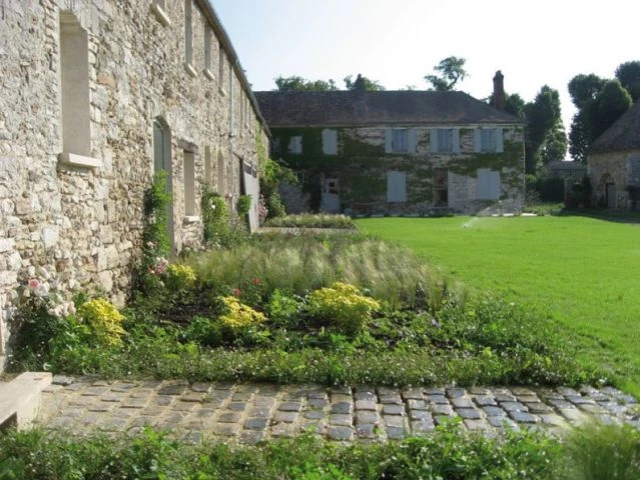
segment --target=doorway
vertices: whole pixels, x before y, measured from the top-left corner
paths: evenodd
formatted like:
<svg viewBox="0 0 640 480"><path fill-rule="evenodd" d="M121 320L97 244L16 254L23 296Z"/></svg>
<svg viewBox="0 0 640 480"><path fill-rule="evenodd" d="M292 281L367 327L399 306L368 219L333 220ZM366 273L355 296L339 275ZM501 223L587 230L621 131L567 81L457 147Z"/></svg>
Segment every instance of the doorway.
<svg viewBox="0 0 640 480"><path fill-rule="evenodd" d="M435 168L433 171L433 200L434 206L439 207L448 207L448 169L444 168Z"/></svg>

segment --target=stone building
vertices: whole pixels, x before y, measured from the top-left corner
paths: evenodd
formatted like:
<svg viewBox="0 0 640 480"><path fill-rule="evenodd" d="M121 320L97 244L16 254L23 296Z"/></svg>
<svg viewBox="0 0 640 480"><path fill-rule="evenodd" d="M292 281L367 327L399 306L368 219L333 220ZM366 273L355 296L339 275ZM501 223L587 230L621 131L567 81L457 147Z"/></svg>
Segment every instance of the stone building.
<svg viewBox="0 0 640 480"><path fill-rule="evenodd" d="M611 208L638 208L640 197L640 102L636 102L634 106L621 117L592 144L588 158L588 175L591 183L593 199L596 205Z"/></svg>
<svg viewBox="0 0 640 480"><path fill-rule="evenodd" d="M0 2L0 201L0 360L4 364L12 314L21 287L34 276L63 296L77 290L100 289L121 304L129 287L132 268L141 255L142 197L156 170L167 170L171 194L170 237L175 252L201 242L200 197L204 183L209 183L233 205L242 192L251 193L254 200L250 223L256 226L259 150L268 144L267 130L231 42L207 0L5 0Z"/></svg>
<svg viewBox="0 0 640 480"><path fill-rule="evenodd" d="M520 119L501 110L504 97L502 75L498 72L494 81L493 107L462 92L402 91L340 91L318 92L257 92L256 97L273 136L272 153L297 172L300 182L299 186L288 186L282 193L288 212L315 210L361 214L395 214L426 215L437 211L476 212L485 209L520 210L524 201L524 125Z"/></svg>

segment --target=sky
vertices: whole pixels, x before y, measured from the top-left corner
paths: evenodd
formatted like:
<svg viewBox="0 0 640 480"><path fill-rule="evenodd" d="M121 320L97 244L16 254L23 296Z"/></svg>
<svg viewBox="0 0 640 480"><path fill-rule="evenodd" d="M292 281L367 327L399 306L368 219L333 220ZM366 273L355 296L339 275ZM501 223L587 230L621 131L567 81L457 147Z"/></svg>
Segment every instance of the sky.
<svg viewBox="0 0 640 480"><path fill-rule="evenodd" d="M343 89L343 77L360 73L392 90L412 85L419 89L426 89L430 86L423 80L443 58L454 56L465 58L468 76L457 88L477 98L487 98L492 90L492 78L497 70L503 71L506 93L517 93L530 102L545 83L560 92L563 120L568 133L574 110L567 89L570 78L581 73L592 73L611 79L617 66L625 61L640 60L640 3L633 0L612 0L596 2L589 0L544 0L528 1L506 0L392 0L210 0L231 39L254 90L273 90L275 77L297 75L312 80L333 78Z"/></svg>

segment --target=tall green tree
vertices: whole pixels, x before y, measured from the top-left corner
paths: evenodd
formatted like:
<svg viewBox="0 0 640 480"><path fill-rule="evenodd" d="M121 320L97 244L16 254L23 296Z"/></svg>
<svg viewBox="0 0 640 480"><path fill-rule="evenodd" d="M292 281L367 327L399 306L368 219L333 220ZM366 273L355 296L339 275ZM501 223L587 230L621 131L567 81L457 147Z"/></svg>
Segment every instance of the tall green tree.
<svg viewBox="0 0 640 480"><path fill-rule="evenodd" d="M574 160L586 164L590 146L597 138L632 106L632 96L619 79L609 80L603 79L593 74L586 75L581 74L573 77L569 83L568 87L572 100L578 111L573 117L569 137L569 150ZM634 80L636 73L640 73L640 62L627 62L620 65L616 71L616 76L620 76L629 87L634 89L636 84Z"/></svg>
<svg viewBox="0 0 640 480"><path fill-rule="evenodd" d="M506 112L516 116L520 118L525 118L525 102L520 95L516 93L517 94L505 94L505 103L504 108ZM488 101L491 101L491 97L489 97Z"/></svg>
<svg viewBox="0 0 640 480"><path fill-rule="evenodd" d="M631 61L620 64L615 71L615 76L629 93L633 101L636 102L640 97L640 61Z"/></svg>
<svg viewBox="0 0 640 480"><path fill-rule="evenodd" d="M560 99L558 91L544 84L532 102L527 103L524 109L527 123L525 149L525 169L527 173L535 174L537 168L545 159L549 161L565 158L551 158L551 155L563 150L557 143L564 137L564 149L566 153L566 137L562 128ZM554 145L549 145L547 154L543 157L543 153L548 139Z"/></svg>
<svg viewBox="0 0 640 480"><path fill-rule="evenodd" d="M359 78L362 83L365 91L382 91L386 90L384 86L381 85L379 81L370 79L364 76L359 75L357 79L353 81L353 75L349 75L343 79L346 89L351 91L356 90Z"/></svg>
<svg viewBox="0 0 640 480"><path fill-rule="evenodd" d="M459 81L463 81L468 75L468 74L464 67L466 59L459 57L451 56L440 61L439 64L433 67L437 74L428 75L424 77L426 81L432 84L432 90L439 91L451 91Z"/></svg>
<svg viewBox="0 0 640 480"><path fill-rule="evenodd" d="M334 80L330 79L328 81L320 80L311 81L299 76L292 76L286 77L280 76L275 79L276 89L278 91L334 91L339 90Z"/></svg>

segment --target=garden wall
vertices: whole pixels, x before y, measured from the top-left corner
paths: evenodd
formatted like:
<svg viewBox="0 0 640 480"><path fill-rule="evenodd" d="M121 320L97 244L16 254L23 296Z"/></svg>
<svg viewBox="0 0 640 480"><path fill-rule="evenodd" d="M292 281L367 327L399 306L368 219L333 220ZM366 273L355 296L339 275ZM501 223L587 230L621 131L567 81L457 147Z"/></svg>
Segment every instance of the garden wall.
<svg viewBox="0 0 640 480"><path fill-rule="evenodd" d="M233 207L242 190L242 166L255 173L258 167L257 134L267 144L263 122L235 53L215 14L205 0L181 1L135 0L124 2L113 0L8 0L0 4L0 86L0 318L0 366L5 362L15 308L22 286L34 276L46 287L68 299L75 290L100 289L121 305L129 289L132 269L140 256L144 190L149 186L155 170L167 169L172 196L171 235L175 252L201 244L200 196L205 183L210 183Z"/></svg>

